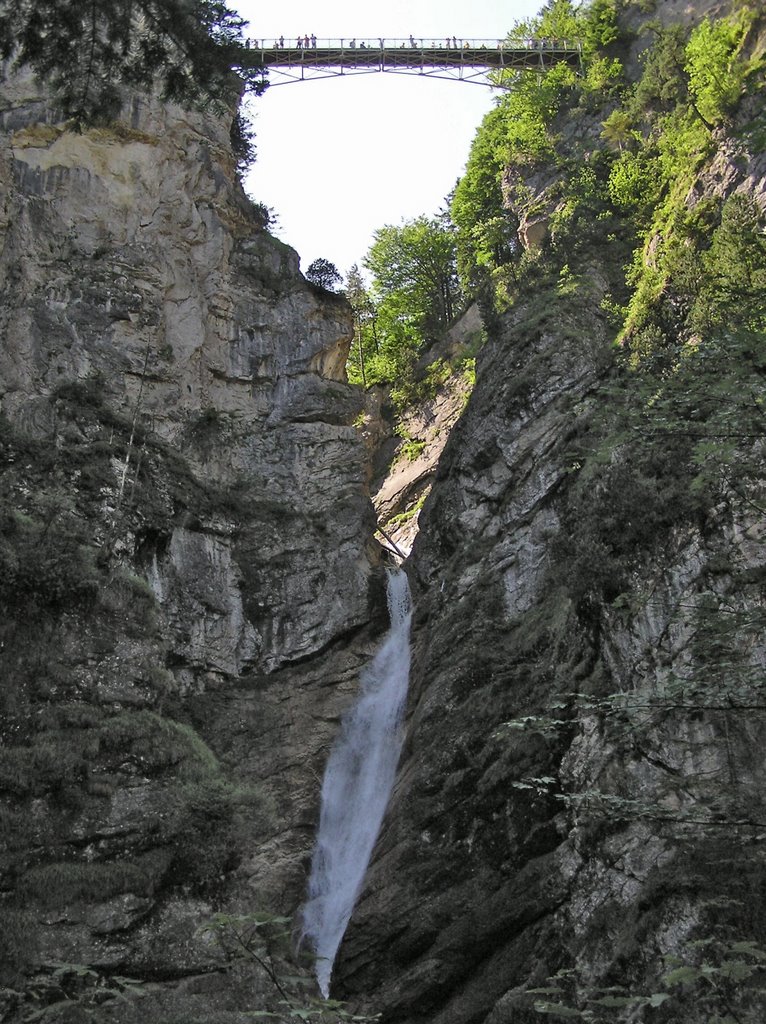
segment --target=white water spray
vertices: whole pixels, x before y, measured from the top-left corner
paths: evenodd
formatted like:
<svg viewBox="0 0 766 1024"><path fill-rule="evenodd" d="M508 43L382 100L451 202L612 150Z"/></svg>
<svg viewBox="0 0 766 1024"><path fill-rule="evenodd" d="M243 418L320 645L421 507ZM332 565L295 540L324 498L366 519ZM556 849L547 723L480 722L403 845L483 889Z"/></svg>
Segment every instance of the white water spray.
<svg viewBox="0 0 766 1024"><path fill-rule="evenodd" d="M316 976L323 995L327 998L334 959L358 896L390 796L403 739L402 723L410 665L409 633L412 612L407 577L403 571L389 572L387 597L391 628L370 666L362 673L360 698L343 719L340 734L330 754L322 786L320 824L312 862L307 901L303 909L303 935L316 953Z"/></svg>

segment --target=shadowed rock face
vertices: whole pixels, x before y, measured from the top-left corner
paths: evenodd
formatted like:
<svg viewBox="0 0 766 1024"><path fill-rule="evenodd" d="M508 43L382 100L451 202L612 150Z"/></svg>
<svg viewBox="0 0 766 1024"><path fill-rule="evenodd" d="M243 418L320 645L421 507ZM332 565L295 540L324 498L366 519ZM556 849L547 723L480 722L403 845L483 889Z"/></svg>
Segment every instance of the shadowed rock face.
<svg viewBox="0 0 766 1024"><path fill-rule="evenodd" d="M42 1004L57 997L46 963L61 961L143 977L176 979L220 968L221 950L198 930L215 908L291 913L301 900L325 753L383 616L364 449L352 424L361 407L358 391L344 381L352 314L342 299L308 285L299 272L297 254L265 233L262 216L236 185L225 123L139 97L128 101L118 124L74 134L58 123L32 80L22 76L6 83L0 142L0 383L2 484L0 618L2 706L0 885L6 924L0 956L4 982L23 990L31 977L43 986ZM221 995L197 995L206 1020ZM23 1016L32 1004L10 998L6 1012ZM238 1006L230 991L231 1009L253 1008L253 992Z"/></svg>
<svg viewBox="0 0 766 1024"><path fill-rule="evenodd" d="M593 311L606 284L593 269L588 304L561 304L540 328L521 310L484 351L473 396L444 453L411 560L415 607L411 719L397 786L364 890L336 962L336 993L382 1011L388 1021L528 1022L540 1019L525 989L544 987L561 968L574 969L580 994L618 984L634 995L663 991L664 956L691 957L689 943L712 934L763 942L766 914L754 886L765 865L752 826L718 826L716 822L763 821L764 768L758 753L766 737L763 715L704 709L690 715L654 705L664 681L691 671L705 604L726 593L747 615L762 615L762 595L755 581L764 572L764 520L750 513L722 514L702 533L693 525L674 528L645 553L622 606L590 608L573 600L562 548L568 528L586 509L575 504L573 456L611 361L607 329ZM620 692L632 709L618 722L605 715L601 697ZM762 641L750 637L742 646L747 671L755 670L763 657ZM673 1001L674 1021L697 1021L697 1007ZM737 565L737 584L722 584L716 565ZM560 998L572 1006L577 999L562 981ZM526 729L503 724L529 716Z"/></svg>
<svg viewBox="0 0 766 1024"><path fill-rule="evenodd" d="M762 893L766 718L763 712L765 524L762 509L731 496L691 515L645 505L623 436L613 433L611 450L596 426L620 388L601 302L610 288L609 245L577 250L583 288L565 299L555 284L533 281L479 354L476 387L443 452L409 563L415 607L409 729L394 795L363 891L335 964L336 995L383 1014L383 1021L438 1024L532 1024L544 1018L533 1007L537 999L562 1004L568 1016L587 1008L607 1020L695 1024L707 1013L758 1024L764 1007L756 970L741 943L766 947L766 909ZM690 209L706 198L745 195L764 208L763 157L756 144L743 156L739 129L754 118L753 97L743 101L729 139L721 140L685 200ZM556 170L509 168L505 196L518 222L530 210L553 212ZM611 491L611 502L577 480L586 457L597 452L621 473L625 492ZM601 126L591 113L554 127L577 135L581 153L593 148ZM620 535L631 536L630 571L609 573L628 544ZM747 386L763 400L762 382L751 376ZM594 577L602 579L600 597L587 596ZM743 983L726 981L726 971L742 970ZM751 441L740 437L741 454L752 455ZM590 557L575 549L586 540Z"/></svg>
<svg viewBox="0 0 766 1024"><path fill-rule="evenodd" d="M247 549L247 573L258 575L262 620L243 626L240 608L217 614L232 620L229 660L213 655L225 672L259 660L268 668L317 649L366 615L365 532L357 527L370 514L362 489L362 455L352 423L360 408L357 391L345 384L344 366L349 338L349 312L343 301L309 287L299 274L296 254L263 232L256 212L231 182L231 158L223 125L136 98L117 127L76 134L40 121L39 97L24 77L9 89L14 106L5 113L3 212L4 343L0 359L2 410L14 426L41 438L56 438L55 398L62 385L86 382L114 413L180 450L204 479L220 486L251 485L253 520L266 505L266 520L256 538L238 538ZM154 558L155 589L178 592L170 576L201 572L197 590L207 584L212 603L228 605L232 570L214 549L227 526L218 523L206 551L191 552L189 539L165 537L153 553L145 543L142 555ZM292 519L294 542L274 538L279 512ZM278 556L286 563L276 573L268 568ZM283 608L275 622L268 609Z"/></svg>
<svg viewBox="0 0 766 1024"><path fill-rule="evenodd" d="M115 127L70 134L27 78L6 87L0 173L0 912L0 1018L13 1022L61 1000L60 1021L245 1023L247 1010L283 1007L253 962L227 973L231 953L200 928L216 910L293 913L302 898L325 754L382 627L382 600L364 453L353 425L361 404L342 376L351 320L344 302L306 285L293 252L264 233L261 217L235 186L226 133L219 122L136 98ZM684 714L658 699L700 664L699 631L712 605L731 607L742 622L738 670L763 671L763 639L746 626L763 614L764 526L755 509L710 508L702 522L678 518L636 553L624 589L599 602L584 600L575 572L602 569L572 558L571 533L596 505L578 487L579 460L611 370L610 333L600 313L610 271L594 257L585 288L563 300L553 286L507 316L480 357L477 389L441 456L410 565L416 608L409 734L388 819L337 967L338 990L391 1021L520 1024L539 1020L526 990L569 968L582 995L619 985L640 997L661 990L664 956L687 956L690 941L766 941L762 894L763 719L719 705ZM699 177L699 196L746 191L763 202L763 157L744 162L722 149ZM698 1024L698 1006L692 998L648 1018L664 1024ZM117 1002L114 976L159 983L140 1000Z"/></svg>

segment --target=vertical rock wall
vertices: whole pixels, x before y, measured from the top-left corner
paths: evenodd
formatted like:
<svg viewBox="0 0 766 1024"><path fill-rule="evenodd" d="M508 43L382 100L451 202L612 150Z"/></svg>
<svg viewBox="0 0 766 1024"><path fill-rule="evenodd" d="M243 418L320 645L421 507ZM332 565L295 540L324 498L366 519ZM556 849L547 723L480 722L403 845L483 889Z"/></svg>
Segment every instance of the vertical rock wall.
<svg viewBox="0 0 766 1024"><path fill-rule="evenodd" d="M766 933L763 893L764 768L759 752L766 738L763 709L726 711L739 679L762 679L763 639L745 627L728 668L697 711L683 709L700 697L665 695L700 670L700 634L711 608L757 622L763 614L764 522L756 510L718 511L702 530L691 524L657 535L619 602L592 608L571 598L579 583L562 553L576 516L586 512L572 497L576 458L610 361L608 330L594 308L605 282L593 266L587 304L558 302L540 323L540 311L519 311L485 350L472 400L447 445L410 562L416 605L410 730L388 819L336 966L336 994L383 1011L385 1021L520 1023L540 1020L535 1001L559 1003L572 1014L609 996L616 1020L699 1021L694 975L703 941L714 974L739 941L763 945ZM722 999L734 996L742 1020L757 1021L759 997L746 955L741 965L748 982L721 982ZM668 987L664 978L678 964L688 971L689 988ZM669 1015L647 1009L652 992L671 1000Z"/></svg>
<svg viewBox="0 0 766 1024"><path fill-rule="evenodd" d="M762 503L764 394L761 335L753 331L740 387L756 417L751 428L708 426L704 383L682 421L668 423L652 405L662 386L644 394L646 418L600 434L612 404L631 406L631 374L618 375L605 309L623 284L621 239L580 222L583 238L551 239L565 160L596 163L603 116L583 106L563 112L550 132L561 144L559 165L508 168L503 185L523 242L533 217L555 255L539 263L478 359L476 388L445 449L409 563L416 610L409 733L388 818L336 967L336 994L383 1013L383 1020L445 1024L530 1024L545 1019L694 1024L701 1020L761 1021L764 1003L760 963L766 949L763 746L766 736L763 695L766 537ZM686 210L739 195L764 208L762 95L756 90L714 134L712 152L685 198ZM689 436L732 445L720 484L706 504L674 485L673 467L681 468ZM672 279L657 300L670 338L684 319L674 316ZM666 4L662 13L695 20L718 5ZM740 397L719 387L714 401L738 409ZM763 54L763 24L747 45ZM610 468L582 477L588 460ZM743 485L736 472L741 462L753 469ZM701 477L709 467L700 453L695 463ZM678 369L667 356L666 380Z"/></svg>
<svg viewBox="0 0 766 1024"><path fill-rule="evenodd" d="M31 78L20 76L4 83L0 144L0 673L3 677L0 767L0 895L6 927L0 946L5 1021L65 999L76 1002L104 985L113 1011L114 973L162 981L169 992L189 977L221 969L223 951L200 928L215 909L292 913L301 897L324 756L368 649L379 599L365 456L353 423L361 407L358 392L344 381L352 315L343 300L304 281L294 252L264 231L263 216L236 184L226 121L140 97L128 97L118 122L77 132L60 122ZM254 1008L253 969L242 992L227 980L229 1010ZM187 994L207 1021L222 1004L219 990ZM82 965L92 974L55 974L59 961Z"/></svg>

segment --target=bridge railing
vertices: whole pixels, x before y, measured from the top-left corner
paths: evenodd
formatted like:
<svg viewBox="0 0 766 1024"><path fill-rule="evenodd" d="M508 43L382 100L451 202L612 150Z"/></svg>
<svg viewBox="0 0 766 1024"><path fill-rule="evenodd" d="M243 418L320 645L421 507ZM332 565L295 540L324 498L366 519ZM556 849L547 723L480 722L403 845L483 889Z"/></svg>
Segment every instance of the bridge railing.
<svg viewBox="0 0 766 1024"><path fill-rule="evenodd" d="M580 51L581 45L580 41L530 37L513 41L483 38L447 37L442 38L426 37L389 38L385 37L348 37L318 38L314 36L290 37L281 36L276 39L251 39L246 42L250 49L299 51L326 50L366 50L381 51L395 49L422 51L445 50L453 51L490 49L516 51L525 49L532 51Z"/></svg>

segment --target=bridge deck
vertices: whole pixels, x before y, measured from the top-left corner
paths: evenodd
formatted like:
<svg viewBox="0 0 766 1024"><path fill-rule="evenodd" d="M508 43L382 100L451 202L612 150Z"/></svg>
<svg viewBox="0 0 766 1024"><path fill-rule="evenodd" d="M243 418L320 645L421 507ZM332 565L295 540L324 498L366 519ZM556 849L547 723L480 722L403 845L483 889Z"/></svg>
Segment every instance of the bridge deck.
<svg viewBox="0 0 766 1024"><path fill-rule="evenodd" d="M374 70L399 69L426 70L472 68L519 70L543 69L562 62L579 69L582 51L578 45L541 40L526 46L490 45L438 46L413 46L408 44L376 46L364 45L258 47L250 46L251 67L307 69L365 69Z"/></svg>

